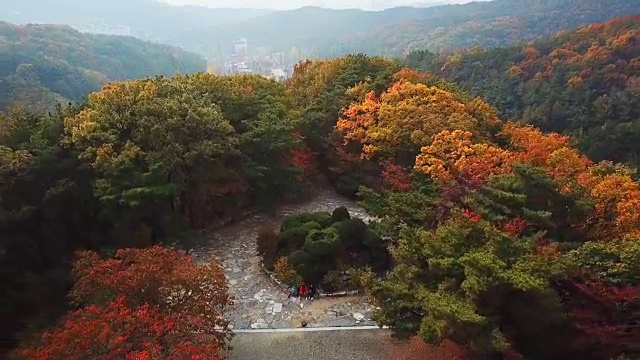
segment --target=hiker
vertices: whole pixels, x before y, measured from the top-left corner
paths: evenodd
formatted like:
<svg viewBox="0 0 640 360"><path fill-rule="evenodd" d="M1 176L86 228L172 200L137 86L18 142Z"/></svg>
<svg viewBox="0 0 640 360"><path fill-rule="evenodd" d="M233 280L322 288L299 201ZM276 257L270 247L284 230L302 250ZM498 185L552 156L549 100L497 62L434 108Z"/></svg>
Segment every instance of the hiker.
<svg viewBox="0 0 640 360"><path fill-rule="evenodd" d="M314 284L310 284L312 285L309 285L308 299L311 300L313 300L316 294L316 289Z"/></svg>
<svg viewBox="0 0 640 360"><path fill-rule="evenodd" d="M289 293L288 298L289 298L293 297L294 299L298 297L298 288L295 286L291 286L289 290Z"/></svg>
<svg viewBox="0 0 640 360"><path fill-rule="evenodd" d="M309 289L308 285L303 281L300 286L299 293L300 298L302 299L302 298L307 296Z"/></svg>

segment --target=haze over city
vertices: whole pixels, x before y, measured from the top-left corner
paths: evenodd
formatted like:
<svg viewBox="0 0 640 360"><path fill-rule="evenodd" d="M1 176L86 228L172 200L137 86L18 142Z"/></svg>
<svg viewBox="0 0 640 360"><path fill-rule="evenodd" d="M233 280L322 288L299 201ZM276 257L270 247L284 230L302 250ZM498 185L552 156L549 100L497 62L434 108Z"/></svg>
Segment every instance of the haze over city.
<svg viewBox="0 0 640 360"><path fill-rule="evenodd" d="M350 8L373 9L377 10L400 6L422 6L438 4L456 4L469 2L469 0L166 0L166 2L177 5L197 5L215 8L231 7L234 8L260 8L284 10L285 9L293 9L308 6L316 6L328 8L343 9Z"/></svg>

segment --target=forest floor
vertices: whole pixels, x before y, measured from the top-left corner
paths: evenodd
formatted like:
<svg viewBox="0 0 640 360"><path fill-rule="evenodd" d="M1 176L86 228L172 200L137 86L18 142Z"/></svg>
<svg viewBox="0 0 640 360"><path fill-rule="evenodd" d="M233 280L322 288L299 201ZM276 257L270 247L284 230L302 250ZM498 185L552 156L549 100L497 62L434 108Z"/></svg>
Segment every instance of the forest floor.
<svg viewBox="0 0 640 360"><path fill-rule="evenodd" d="M301 321L307 321L307 327L324 327L376 325L371 319L373 307L361 297L323 298L311 301L287 298L288 293L284 288L277 284L263 271L257 251L256 239L258 230L264 227L277 228L285 215L298 212L331 211L340 206L346 206L353 217L367 218L365 211L353 201L340 196L328 186L321 186L314 197L307 201L300 203L284 205L273 215L258 214L230 224L208 234L199 247L194 250L194 256L201 262L216 260L223 265L230 292L235 299L234 303L227 315L234 329L276 329L301 327Z"/></svg>

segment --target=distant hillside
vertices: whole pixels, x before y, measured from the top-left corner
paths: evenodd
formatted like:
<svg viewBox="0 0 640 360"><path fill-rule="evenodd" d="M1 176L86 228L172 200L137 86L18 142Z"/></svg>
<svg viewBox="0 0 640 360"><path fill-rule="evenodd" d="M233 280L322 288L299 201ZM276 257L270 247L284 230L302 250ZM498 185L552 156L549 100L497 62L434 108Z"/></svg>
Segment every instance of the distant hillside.
<svg viewBox="0 0 640 360"><path fill-rule="evenodd" d="M433 72L453 80L464 89L498 107L503 119L515 119L538 126L545 130L571 135L583 151L594 160L608 159L629 164L640 169L640 64L640 14L616 19L603 24L592 24L573 31L563 31L552 37L529 44L483 51L472 51L447 57L438 57L428 52L420 51L412 53L406 60L408 66Z"/></svg>
<svg viewBox="0 0 640 360"><path fill-rule="evenodd" d="M17 0L13 1L0 1L0 20L21 24L38 23L67 24L76 26L90 24L131 27L132 35L146 40L163 41L170 37L177 32L200 29L205 26L217 25L246 20L259 15L267 14L271 10L253 9L216 9L194 6L174 6L154 0L66 0L59 1L44 0Z"/></svg>
<svg viewBox="0 0 640 360"><path fill-rule="evenodd" d="M43 109L49 108L57 102L78 101L91 92L98 90L108 81L140 78L150 76L197 72L206 70L206 61L201 57L174 47L155 44L128 37L83 34L68 27L55 25L33 25L23 26L0 22L0 110L5 109L13 103Z"/></svg>
<svg viewBox="0 0 640 360"><path fill-rule="evenodd" d="M377 55L394 56L403 55L413 49L422 48L439 51L478 45L493 47L550 35L559 30L574 28L588 23L605 21L612 18L640 11L640 2L635 0L580 1L570 0L539 1L535 0L497 0L488 2L475 2L462 5L447 5L424 8L399 7L376 12L359 10L333 10L314 7L308 7L296 10L275 12L245 21L211 27L205 30L188 31L176 34L173 40L191 50L210 55L219 47L225 48L234 40L241 37L247 38L251 46L264 48L274 51L289 51L295 47L304 57L327 57L360 52Z"/></svg>

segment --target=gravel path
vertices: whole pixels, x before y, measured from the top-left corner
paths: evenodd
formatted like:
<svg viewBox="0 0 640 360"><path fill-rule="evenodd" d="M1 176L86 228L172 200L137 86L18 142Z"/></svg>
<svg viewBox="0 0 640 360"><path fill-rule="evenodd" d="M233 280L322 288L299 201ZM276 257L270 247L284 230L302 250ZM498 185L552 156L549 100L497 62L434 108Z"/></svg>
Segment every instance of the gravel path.
<svg viewBox="0 0 640 360"><path fill-rule="evenodd" d="M194 251L194 255L199 261L204 262L215 259L223 264L230 291L236 302L228 314L235 329L255 329L300 327L302 319L308 322L308 327L375 325L370 319L373 308L362 299L353 297L328 299L324 298L312 301L295 302L288 299L286 291L276 284L262 271L256 245L256 234L259 229L266 226L277 227L285 215L298 212L319 211L332 211L337 207L346 206L353 217L366 218L366 212L354 202L338 195L329 187L321 187L315 198L303 203L283 206L276 215L255 215L224 227L208 235L202 246Z"/></svg>
<svg viewBox="0 0 640 360"><path fill-rule="evenodd" d="M300 332L274 333L244 333L236 334L232 342L231 360L298 360L302 359L325 360L463 360L460 350L451 344L444 344L436 348L430 347L417 339L402 341L393 339L387 330L352 330L346 329L335 331Z"/></svg>

